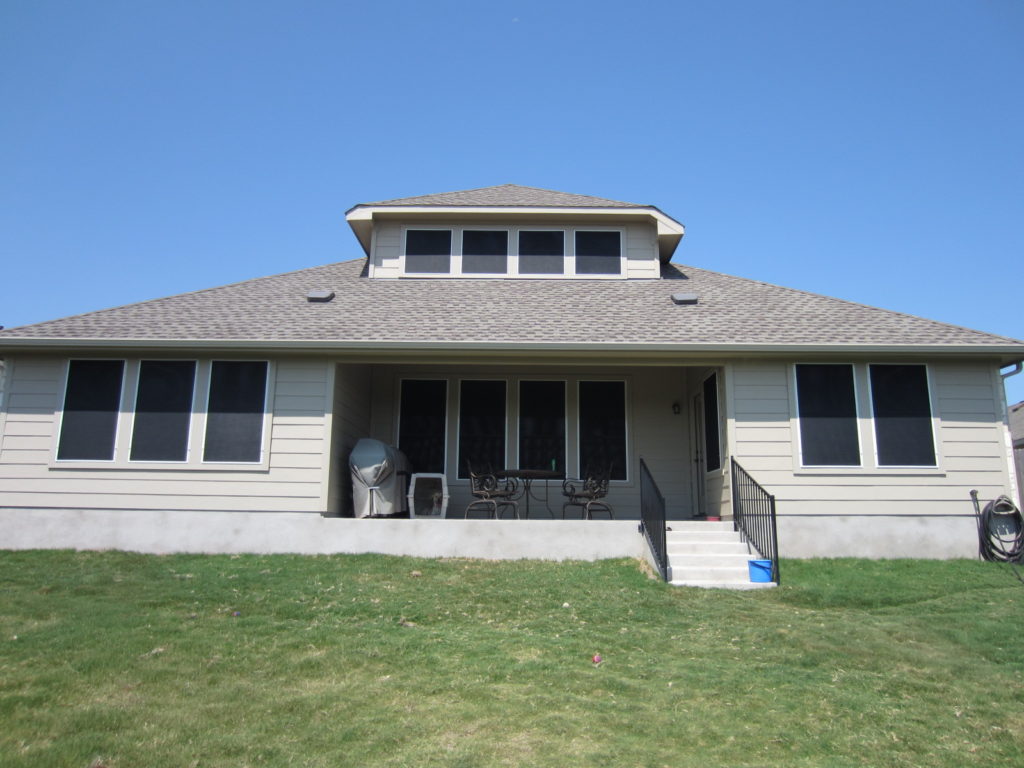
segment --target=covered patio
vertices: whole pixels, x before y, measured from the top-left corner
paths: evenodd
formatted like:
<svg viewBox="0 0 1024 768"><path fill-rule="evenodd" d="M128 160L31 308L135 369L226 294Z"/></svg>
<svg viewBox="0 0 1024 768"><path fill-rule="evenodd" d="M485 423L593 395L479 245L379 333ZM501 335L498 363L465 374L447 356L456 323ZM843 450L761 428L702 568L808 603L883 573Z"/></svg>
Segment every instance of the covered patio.
<svg viewBox="0 0 1024 768"><path fill-rule="evenodd" d="M545 365L515 361L465 362L380 361L365 359L337 361L334 372L329 514L348 518L353 512L348 457L359 438L368 437L399 447L409 460L411 473L443 473L449 490L448 519L463 519L472 500L469 468L505 476L529 469L552 477L533 479L529 496L519 487L519 517L534 520L563 519L562 478L576 478L611 469L607 501L617 521L640 519L639 461L642 456L664 496L668 519L689 519L718 511L722 502L723 411L721 407L722 367L710 364L672 365L649 363L612 364L591 360ZM581 519L580 507L572 507L566 517ZM486 510L474 509L468 517L486 517Z"/></svg>

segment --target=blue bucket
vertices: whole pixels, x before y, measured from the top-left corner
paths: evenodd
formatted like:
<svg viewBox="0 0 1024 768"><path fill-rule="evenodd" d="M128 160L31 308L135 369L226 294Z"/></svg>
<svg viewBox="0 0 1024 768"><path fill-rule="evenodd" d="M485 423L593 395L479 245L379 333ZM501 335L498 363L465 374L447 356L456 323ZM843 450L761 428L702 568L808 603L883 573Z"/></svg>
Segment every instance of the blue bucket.
<svg viewBox="0 0 1024 768"><path fill-rule="evenodd" d="M750 581L757 583L770 583L772 580L772 560L762 560L754 559L748 561Z"/></svg>

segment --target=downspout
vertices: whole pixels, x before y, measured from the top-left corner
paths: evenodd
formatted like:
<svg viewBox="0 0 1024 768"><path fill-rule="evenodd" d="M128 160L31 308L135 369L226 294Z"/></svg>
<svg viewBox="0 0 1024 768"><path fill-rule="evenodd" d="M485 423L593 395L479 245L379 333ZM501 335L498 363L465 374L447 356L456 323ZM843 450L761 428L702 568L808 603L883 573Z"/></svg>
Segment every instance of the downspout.
<svg viewBox="0 0 1024 768"><path fill-rule="evenodd" d="M1019 510L1024 504L1024 498L1017 483L1017 469L1013 446L1013 440L1009 429L1008 406L1005 391L1005 382L1008 378L1020 374L1024 368L1024 362L1017 361L1012 370L1004 373L999 371L1004 385L1000 389L1000 394L1004 419L1004 439L1007 453L1010 494L1010 498L1015 500Z"/></svg>

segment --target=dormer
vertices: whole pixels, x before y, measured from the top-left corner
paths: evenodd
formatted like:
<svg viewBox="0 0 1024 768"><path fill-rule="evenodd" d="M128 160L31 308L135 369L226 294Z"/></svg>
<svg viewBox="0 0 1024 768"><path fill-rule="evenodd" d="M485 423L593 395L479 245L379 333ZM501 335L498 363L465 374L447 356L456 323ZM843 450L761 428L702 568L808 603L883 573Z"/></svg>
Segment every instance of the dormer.
<svg viewBox="0 0 1024 768"><path fill-rule="evenodd" d="M492 187L359 204L346 212L346 218L367 255L369 278L622 279L658 279L661 263L669 261L684 233L683 225L651 206L509 184Z"/></svg>

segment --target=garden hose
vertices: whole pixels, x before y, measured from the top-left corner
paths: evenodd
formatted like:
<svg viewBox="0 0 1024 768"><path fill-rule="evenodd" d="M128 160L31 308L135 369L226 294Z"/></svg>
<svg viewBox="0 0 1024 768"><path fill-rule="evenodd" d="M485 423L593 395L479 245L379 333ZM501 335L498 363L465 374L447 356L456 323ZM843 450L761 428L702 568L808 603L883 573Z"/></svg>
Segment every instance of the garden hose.
<svg viewBox="0 0 1024 768"><path fill-rule="evenodd" d="M1003 495L989 502L983 510L979 510L977 491L971 491L978 526L979 546L979 554L985 561L1015 563L1019 564L1024 562L1024 520L1019 509L1007 496Z"/></svg>

